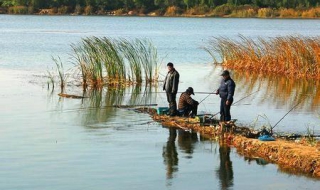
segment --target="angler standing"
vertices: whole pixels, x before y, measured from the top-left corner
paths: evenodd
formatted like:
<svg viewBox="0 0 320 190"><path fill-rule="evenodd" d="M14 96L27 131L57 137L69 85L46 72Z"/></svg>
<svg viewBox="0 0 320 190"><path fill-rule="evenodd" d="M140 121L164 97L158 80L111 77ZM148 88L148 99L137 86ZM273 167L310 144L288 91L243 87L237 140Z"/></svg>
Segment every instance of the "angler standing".
<svg viewBox="0 0 320 190"><path fill-rule="evenodd" d="M179 78L179 74L176 70L173 65L174 64L170 62L167 64L168 72L164 81L163 90L166 90L167 100L169 104L169 114L170 116L174 116L177 114L177 110L176 95L178 90Z"/></svg>
<svg viewBox="0 0 320 190"><path fill-rule="evenodd" d="M216 92L216 94L219 94L221 99L220 108L220 121L229 121L231 120L231 116L230 111L231 105L233 101L233 99L235 88L235 82L231 79L230 74L228 70L224 70L222 74L220 75L224 78L221 81L220 87L219 88Z"/></svg>

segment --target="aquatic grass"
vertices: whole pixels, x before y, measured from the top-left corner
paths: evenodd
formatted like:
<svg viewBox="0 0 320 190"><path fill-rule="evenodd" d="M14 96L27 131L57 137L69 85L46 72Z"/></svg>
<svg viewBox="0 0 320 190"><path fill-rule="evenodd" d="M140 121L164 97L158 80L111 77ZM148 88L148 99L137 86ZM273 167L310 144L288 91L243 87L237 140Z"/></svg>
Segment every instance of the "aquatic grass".
<svg viewBox="0 0 320 190"><path fill-rule="evenodd" d="M146 40L136 40L135 43L136 43L139 54L144 72L145 76L145 81L148 83L152 83L153 81L158 79L158 71L159 67L158 63L157 52L156 48L154 47L150 41Z"/></svg>
<svg viewBox="0 0 320 190"><path fill-rule="evenodd" d="M123 55L127 60L129 63L129 73L132 74L128 77L130 81L135 81L138 83L142 83L143 79L142 78L142 73L141 60L138 55L140 54L134 44L129 41L125 39L121 39L119 42L119 48Z"/></svg>
<svg viewBox="0 0 320 190"><path fill-rule="evenodd" d="M82 52L83 50L81 46L77 46L73 44L71 46L73 50L74 54L72 57L75 60L75 64L80 67L79 68L81 74L82 82L83 87L86 88L88 85L88 69L86 65L85 58L86 60L85 56L83 56Z"/></svg>
<svg viewBox="0 0 320 190"><path fill-rule="evenodd" d="M306 127L306 137L305 137L308 144L312 146L315 146L317 143L317 139L315 137L315 133L314 128L313 126L311 130L311 128L308 124Z"/></svg>
<svg viewBox="0 0 320 190"><path fill-rule="evenodd" d="M56 65L58 74L60 80L60 84L61 90L63 90L66 84L66 82L68 75L65 73L62 61L61 60L59 56L58 59L53 57L52 58ZM49 75L50 77L50 74Z"/></svg>
<svg viewBox="0 0 320 190"><path fill-rule="evenodd" d="M233 40L223 37L213 37L203 49L211 55L215 63L220 63L224 66L231 69L240 70L271 73L299 78L311 77L309 78L320 79L320 41L318 37L289 36L269 38L268 39L260 38L254 40L241 35L240 35L238 40Z"/></svg>
<svg viewBox="0 0 320 190"><path fill-rule="evenodd" d="M49 90L50 87L50 83L52 86L52 91L54 89L55 85L55 79L53 78L55 78L53 73L52 72L47 70L47 75L48 73L47 78L48 76L48 81L47 86Z"/></svg>
<svg viewBox="0 0 320 190"><path fill-rule="evenodd" d="M121 39L115 39L104 37L100 38L96 37L90 37L82 39L81 43L75 44L71 44L74 52L73 59L73 63L79 67L79 71L81 72L82 80L84 87L88 84L94 88L102 86L106 84L111 85L139 83L141 84L143 80L147 83L152 83L157 82L158 78L159 67L157 51L155 47L149 40L143 40L137 39L133 40Z"/></svg>
<svg viewBox="0 0 320 190"><path fill-rule="evenodd" d="M107 75L110 81L111 80L118 80L123 81L121 80L126 80L127 76L126 75L126 68L124 60L119 50L118 49L118 45L117 41L114 41L105 37L101 39L95 37L95 39L99 46L101 59L102 59L105 67L107 71Z"/></svg>

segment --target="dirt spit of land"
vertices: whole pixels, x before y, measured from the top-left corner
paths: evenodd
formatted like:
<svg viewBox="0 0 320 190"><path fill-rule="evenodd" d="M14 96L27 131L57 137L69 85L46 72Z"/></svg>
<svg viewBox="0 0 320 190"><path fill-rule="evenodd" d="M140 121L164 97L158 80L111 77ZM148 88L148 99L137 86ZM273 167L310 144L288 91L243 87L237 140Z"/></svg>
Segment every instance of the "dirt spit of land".
<svg viewBox="0 0 320 190"><path fill-rule="evenodd" d="M174 127L186 130L192 130L198 132L205 137L214 139L223 137L230 145L236 148L238 153L247 157L260 157L267 161L278 165L282 169L287 171L310 175L314 177L320 177L320 142L312 146L304 139L297 141L291 141L278 138L274 141L261 141L255 138L247 138L244 134L249 128L244 129L233 124L221 126L221 122L220 124L205 126L207 125L201 125L197 119L176 117L171 117L164 115L158 115L153 111L149 113L155 121L159 122L166 127ZM223 128L228 127L227 131Z"/></svg>

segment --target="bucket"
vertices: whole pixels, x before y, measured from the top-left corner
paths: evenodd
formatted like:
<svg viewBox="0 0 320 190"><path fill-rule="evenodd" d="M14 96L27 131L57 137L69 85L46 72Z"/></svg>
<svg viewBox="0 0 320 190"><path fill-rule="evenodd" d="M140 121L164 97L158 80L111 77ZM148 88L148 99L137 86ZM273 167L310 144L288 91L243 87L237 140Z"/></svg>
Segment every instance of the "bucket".
<svg viewBox="0 0 320 190"><path fill-rule="evenodd" d="M201 126L203 126L205 122L206 118L206 116L204 115L200 115L202 116L197 116L199 117L200 125Z"/></svg>
<svg viewBox="0 0 320 190"><path fill-rule="evenodd" d="M168 113L169 109L168 107L158 107L157 110L157 114L160 115L164 115Z"/></svg>

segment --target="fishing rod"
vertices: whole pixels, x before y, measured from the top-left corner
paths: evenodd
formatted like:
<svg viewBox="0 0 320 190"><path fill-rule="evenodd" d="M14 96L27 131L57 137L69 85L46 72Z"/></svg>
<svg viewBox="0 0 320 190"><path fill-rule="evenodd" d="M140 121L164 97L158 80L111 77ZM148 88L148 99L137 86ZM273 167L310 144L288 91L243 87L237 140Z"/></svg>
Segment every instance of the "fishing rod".
<svg viewBox="0 0 320 190"><path fill-rule="evenodd" d="M85 110L89 110L98 108L100 109L113 108L111 107L116 108L124 108L141 107L143 106L148 107L156 106L159 104L138 104L134 105L114 105L104 106L98 107L100 106L95 107L91 107L79 108L75 109L59 110L53 110L48 112L54 112L61 111L65 112L72 111Z"/></svg>
<svg viewBox="0 0 320 190"><path fill-rule="evenodd" d="M213 92L211 93L210 93L203 99L198 103L200 104L201 103L212 94L218 94L214 92Z"/></svg>
<svg viewBox="0 0 320 190"><path fill-rule="evenodd" d="M290 109L277 123L271 128L271 133L272 131L285 117L296 107L302 102L300 101Z"/></svg>
<svg viewBox="0 0 320 190"><path fill-rule="evenodd" d="M258 90L244 97L232 104L233 105L239 102L253 94L261 90Z"/></svg>
<svg viewBox="0 0 320 190"><path fill-rule="evenodd" d="M232 104L230 105L233 105L241 101L246 98L259 91L261 90L258 90L254 92L249 94L250 95L248 95L244 97ZM220 111L212 115L210 119L214 117L215 116L220 113Z"/></svg>
<svg viewBox="0 0 320 190"><path fill-rule="evenodd" d="M125 94L164 94L167 92L147 92L141 93L143 92L139 93L136 93L133 92L129 93L122 93ZM213 94L215 93L209 92L195 92L193 93L200 94ZM176 93L181 93L186 92L184 91L182 92L178 92Z"/></svg>

